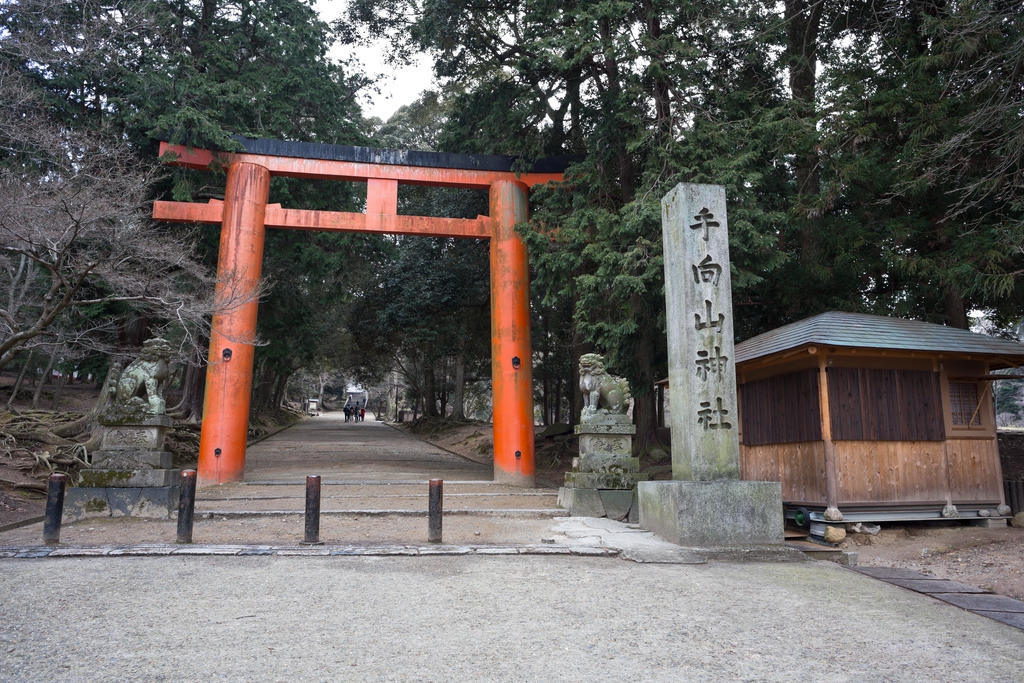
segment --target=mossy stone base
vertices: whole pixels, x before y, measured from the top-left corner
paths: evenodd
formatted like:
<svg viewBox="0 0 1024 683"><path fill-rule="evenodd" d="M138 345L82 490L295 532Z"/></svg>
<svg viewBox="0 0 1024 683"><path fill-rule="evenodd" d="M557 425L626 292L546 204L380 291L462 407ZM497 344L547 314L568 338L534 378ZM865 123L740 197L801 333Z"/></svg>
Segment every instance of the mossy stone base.
<svg viewBox="0 0 1024 683"><path fill-rule="evenodd" d="M176 469L89 469L81 471L81 480L78 486L97 488L115 487L126 488L175 486L180 483L180 470Z"/></svg>
<svg viewBox="0 0 1024 683"><path fill-rule="evenodd" d="M177 510L180 494L179 485L156 487L72 487L66 491L63 518L64 523L94 517L133 517L155 519L170 519L172 511Z"/></svg>
<svg viewBox="0 0 1024 683"><path fill-rule="evenodd" d="M580 455L572 460L572 471L581 472L589 472L634 473L639 472L640 466L639 458L625 457L614 455Z"/></svg>
<svg viewBox="0 0 1024 683"><path fill-rule="evenodd" d="M92 453L92 466L96 469L172 469L173 455L170 451L127 450L99 450Z"/></svg>
<svg viewBox="0 0 1024 683"><path fill-rule="evenodd" d="M635 523L638 518L638 510L636 490L602 490L596 489L560 487L558 496L557 504L569 511L569 516L578 517L606 517L617 520Z"/></svg>
<svg viewBox="0 0 1024 683"><path fill-rule="evenodd" d="M733 480L716 481L672 481L640 482L637 487L639 503L639 523L641 527L681 546L695 548L735 548L783 546L784 516L780 483Z"/></svg>
<svg viewBox="0 0 1024 683"><path fill-rule="evenodd" d="M570 471L565 474L565 487L580 488L627 490L635 488L637 481L647 480L647 474L616 472L576 472Z"/></svg>

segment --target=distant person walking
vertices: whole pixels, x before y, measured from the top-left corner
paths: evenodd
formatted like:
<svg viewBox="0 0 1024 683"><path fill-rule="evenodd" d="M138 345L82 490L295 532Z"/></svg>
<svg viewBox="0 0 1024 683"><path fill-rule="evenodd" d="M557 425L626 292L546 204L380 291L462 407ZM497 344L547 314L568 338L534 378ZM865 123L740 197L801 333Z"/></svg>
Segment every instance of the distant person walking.
<svg viewBox="0 0 1024 683"><path fill-rule="evenodd" d="M365 408L360 408L360 421L365 421Z"/></svg>
<svg viewBox="0 0 1024 683"><path fill-rule="evenodd" d="M346 423L349 421L350 415L350 409L347 405L344 408L345 421Z"/></svg>

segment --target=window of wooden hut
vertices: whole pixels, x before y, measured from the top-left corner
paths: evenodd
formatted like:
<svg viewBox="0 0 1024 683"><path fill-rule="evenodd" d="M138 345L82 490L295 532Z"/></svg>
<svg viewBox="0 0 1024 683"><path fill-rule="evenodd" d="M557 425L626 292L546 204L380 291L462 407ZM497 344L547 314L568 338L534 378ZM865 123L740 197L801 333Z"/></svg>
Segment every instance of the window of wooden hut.
<svg viewBox="0 0 1024 683"><path fill-rule="evenodd" d="M978 408L979 402L977 384L972 382L949 382L949 389L952 424L956 426L981 426L981 412Z"/></svg>
<svg viewBox="0 0 1024 683"><path fill-rule="evenodd" d="M741 405L743 445L749 446L821 440L821 432L817 367L805 370L745 383L738 386Z"/></svg>
<svg viewBox="0 0 1024 683"><path fill-rule="evenodd" d="M894 441L940 441L946 439L941 408L939 375L933 372L858 368L829 367L827 371L832 440Z"/></svg>

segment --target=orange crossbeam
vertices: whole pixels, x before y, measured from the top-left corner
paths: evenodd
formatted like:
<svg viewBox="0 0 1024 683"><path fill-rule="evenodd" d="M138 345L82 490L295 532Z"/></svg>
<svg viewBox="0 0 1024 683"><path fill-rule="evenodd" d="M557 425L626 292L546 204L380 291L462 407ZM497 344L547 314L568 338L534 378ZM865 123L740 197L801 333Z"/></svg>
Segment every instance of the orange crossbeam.
<svg viewBox="0 0 1024 683"><path fill-rule="evenodd" d="M490 237L490 220L486 217L471 219L439 218L385 214L373 214L287 209L282 208L278 203L265 207L265 228L413 235L486 239ZM172 222L222 223L224 203L215 199L206 204L182 202L154 201L153 220Z"/></svg>
<svg viewBox="0 0 1024 683"><path fill-rule="evenodd" d="M170 153L175 155L174 165L207 171L216 162L225 167L237 162L251 163L267 168L273 176L364 182L373 179L394 180L404 184L461 188L466 189L488 189L496 181L508 180L530 187L563 180L562 173L524 173L517 176L514 172L461 169L448 169L275 156L246 153L213 152L200 149L187 150L187 147L160 142L160 156Z"/></svg>

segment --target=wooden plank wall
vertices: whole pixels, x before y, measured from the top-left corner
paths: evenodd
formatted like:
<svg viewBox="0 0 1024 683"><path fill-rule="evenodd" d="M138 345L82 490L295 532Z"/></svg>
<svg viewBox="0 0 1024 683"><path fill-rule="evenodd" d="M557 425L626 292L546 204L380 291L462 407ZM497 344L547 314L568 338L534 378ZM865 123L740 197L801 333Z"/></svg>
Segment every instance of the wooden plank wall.
<svg viewBox="0 0 1024 683"><path fill-rule="evenodd" d="M892 503L897 504L942 503L946 497L948 480L954 503L999 503L1001 488L997 467L998 453L993 439L963 439L948 441L949 474L947 479L942 442L919 441L915 442L845 441L834 443L840 510L843 505ZM781 482L784 500L788 502L825 503L824 470L824 450L822 441L754 446L741 445L741 473L744 480Z"/></svg>
<svg viewBox="0 0 1024 683"><path fill-rule="evenodd" d="M916 371L835 367L827 369L832 433L833 440L918 441L940 441L945 438L938 373Z"/></svg>
<svg viewBox="0 0 1024 683"><path fill-rule="evenodd" d="M822 440L821 431L817 368L813 368L741 384L738 388L741 406L743 443L748 446Z"/></svg>
<svg viewBox="0 0 1024 683"><path fill-rule="evenodd" d="M954 505L959 502L997 503L1001 500L1002 488L999 471L998 453L994 439L951 439L946 442L949 461L949 477Z"/></svg>
<svg viewBox="0 0 1024 683"><path fill-rule="evenodd" d="M839 504L868 503L932 503L944 501L946 497L947 483L942 442L926 441L836 441L834 446Z"/></svg>
<svg viewBox="0 0 1024 683"><path fill-rule="evenodd" d="M762 481L779 481L782 485L783 501L825 504L824 444L820 441L808 442L751 446L741 445L741 476L743 480Z"/></svg>

